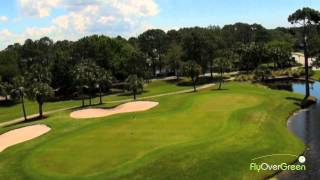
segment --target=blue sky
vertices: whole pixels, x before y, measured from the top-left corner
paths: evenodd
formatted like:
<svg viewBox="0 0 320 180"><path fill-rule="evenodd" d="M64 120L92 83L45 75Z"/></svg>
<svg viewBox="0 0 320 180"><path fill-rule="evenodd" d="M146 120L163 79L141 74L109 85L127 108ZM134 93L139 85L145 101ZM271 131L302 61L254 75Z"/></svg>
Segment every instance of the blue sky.
<svg viewBox="0 0 320 180"><path fill-rule="evenodd" d="M126 37L135 36L149 28L176 29L183 27L217 25L221 26L237 22L258 23L268 28L273 28L279 26L290 26L287 21L288 15L297 9L303 7L308 6L316 9L320 9L320 0L89 0L2 0L0 8L0 49L4 48L9 44L16 42L22 43L26 38L37 39L43 36L48 36L56 40L66 39L75 40L83 36L93 34L105 34L111 36L120 35Z"/></svg>
<svg viewBox="0 0 320 180"><path fill-rule="evenodd" d="M273 28L279 26L288 26L287 19L288 15L297 9L302 7L309 6L316 9L320 9L320 0L158 0L159 5L161 10L158 16L154 17L151 21L158 26L169 27L175 26L179 27L184 26L194 26L192 25L206 26L210 24L218 25L222 26L226 24L230 24L236 22L245 22L252 23L256 22L261 24L268 28Z"/></svg>

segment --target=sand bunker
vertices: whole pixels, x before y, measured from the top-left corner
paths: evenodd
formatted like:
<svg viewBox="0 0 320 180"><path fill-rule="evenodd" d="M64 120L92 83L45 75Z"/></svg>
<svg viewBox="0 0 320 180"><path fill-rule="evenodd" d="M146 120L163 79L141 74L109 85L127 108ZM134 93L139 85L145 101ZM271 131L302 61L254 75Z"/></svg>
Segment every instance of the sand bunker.
<svg viewBox="0 0 320 180"><path fill-rule="evenodd" d="M42 135L50 131L50 128L48 126L44 125L31 125L33 126L29 126L13 130L12 130L1 135L0 136L0 152L1 152L7 148L14 145L33 139Z"/></svg>
<svg viewBox="0 0 320 180"><path fill-rule="evenodd" d="M95 118L108 116L121 113L136 112L141 111L145 111L150 109L158 105L159 104L158 102L144 101L134 101L136 102L131 102L120 105L112 109L92 108L75 111L70 114L70 117L78 119L89 118Z"/></svg>

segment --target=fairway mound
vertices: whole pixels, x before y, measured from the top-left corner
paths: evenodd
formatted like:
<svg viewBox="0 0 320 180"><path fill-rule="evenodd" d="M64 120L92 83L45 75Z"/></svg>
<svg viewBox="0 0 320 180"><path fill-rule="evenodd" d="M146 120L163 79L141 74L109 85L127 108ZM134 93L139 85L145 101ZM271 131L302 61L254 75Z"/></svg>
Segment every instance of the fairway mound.
<svg viewBox="0 0 320 180"><path fill-rule="evenodd" d="M33 139L42 135L46 133L51 130L48 126L44 125L31 125L33 126L29 126L13 130L12 130L1 135L0 136L0 152L1 152L7 148L14 145Z"/></svg>
<svg viewBox="0 0 320 180"><path fill-rule="evenodd" d="M111 109L96 108L92 108L75 111L70 114L70 117L77 119L94 118L103 117L112 115L116 114L132 112L145 111L150 109L158 105L159 104L158 102L146 101L134 101L136 102L131 102L123 104Z"/></svg>

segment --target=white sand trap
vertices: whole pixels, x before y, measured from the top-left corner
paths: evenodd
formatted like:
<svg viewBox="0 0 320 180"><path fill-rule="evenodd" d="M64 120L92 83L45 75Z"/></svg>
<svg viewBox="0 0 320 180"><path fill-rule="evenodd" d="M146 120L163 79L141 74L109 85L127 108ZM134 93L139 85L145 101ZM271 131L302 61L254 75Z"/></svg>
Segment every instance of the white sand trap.
<svg viewBox="0 0 320 180"><path fill-rule="evenodd" d="M144 101L134 101L136 102L131 102L120 105L112 109L92 108L75 111L70 114L70 117L77 119L91 118L95 118L108 116L121 113L136 112L141 111L145 111L150 109L158 105L159 104L158 102Z"/></svg>
<svg viewBox="0 0 320 180"><path fill-rule="evenodd" d="M0 152L1 152L7 148L14 145L33 139L42 135L46 133L51 130L48 126L44 125L31 125L33 126L29 126L13 130L12 130L1 135L0 136Z"/></svg>

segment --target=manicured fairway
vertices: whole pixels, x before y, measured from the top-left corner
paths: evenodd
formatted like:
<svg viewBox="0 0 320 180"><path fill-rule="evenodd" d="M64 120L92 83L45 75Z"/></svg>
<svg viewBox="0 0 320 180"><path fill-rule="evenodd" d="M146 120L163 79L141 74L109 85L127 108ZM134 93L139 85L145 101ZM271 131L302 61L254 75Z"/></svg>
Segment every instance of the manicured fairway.
<svg viewBox="0 0 320 180"><path fill-rule="evenodd" d="M142 97L155 95L158 94L171 92L183 90L187 89L191 89L193 87L187 86L178 86L174 81L170 81L158 80L145 85L145 90L143 91L145 92L140 95L138 95L138 97ZM18 118L23 116L21 109L21 105L17 103L17 105L5 107L0 107L0 123L3 122L14 119L14 118ZM81 105L81 101L79 100L69 100L71 101L49 102L44 104L44 111L47 111L61 109L71 107L76 107ZM117 94L106 96L103 98L104 102L114 101L118 100L122 100L131 98L131 96L120 93L121 94ZM38 104L35 102L30 101L26 100L26 106L27 114L29 115L34 114L38 112ZM98 103L100 99L96 98L94 100L93 98L93 103Z"/></svg>
<svg viewBox="0 0 320 180"><path fill-rule="evenodd" d="M283 91L275 91L260 86L243 83L229 83L224 86L228 90L217 91L212 88L195 93L189 93L150 99L159 102L159 106L145 112L121 114L113 116L95 119L77 120L69 118L69 112L58 113L41 122L51 127L51 132L35 140L9 148L0 154L0 174L3 179L106 179L207 179L262 179L274 172L262 172L258 173L249 171L249 165L252 159L262 155L279 153L300 154L304 148L303 143L288 131L286 125L287 117L299 107L294 103L303 96ZM294 157L278 156L265 161L278 163L283 162L293 162ZM9 129L2 129L1 133Z"/></svg>

